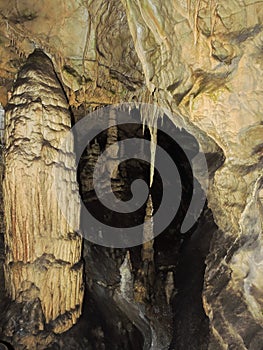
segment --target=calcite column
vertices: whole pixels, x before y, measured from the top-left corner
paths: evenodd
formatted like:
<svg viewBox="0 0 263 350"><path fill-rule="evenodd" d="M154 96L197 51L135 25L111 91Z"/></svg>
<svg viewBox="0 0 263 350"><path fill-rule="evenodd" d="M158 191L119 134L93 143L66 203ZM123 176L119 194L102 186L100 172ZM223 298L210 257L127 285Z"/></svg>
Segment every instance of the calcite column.
<svg viewBox="0 0 263 350"><path fill-rule="evenodd" d="M61 85L55 73L51 60L40 50L36 50L29 57L27 61L18 74L13 93L7 108L5 141L6 145L5 160L5 176L3 185L6 227L5 243L6 247L5 278L6 288L13 301L20 302L27 302L31 300L39 299L45 319L45 323L52 327L54 332L60 333L70 328L80 316L83 297L83 270L81 260L82 239L75 231L79 224L80 208L79 203L76 198L72 200L70 194L78 189L74 168L75 160L73 149L73 144L67 145L67 149L61 149L61 142L70 129L71 119L66 98ZM59 183L63 189L62 195L75 222L71 222L72 228L62 214L57 198L54 177L55 171L58 167L60 175Z"/></svg>

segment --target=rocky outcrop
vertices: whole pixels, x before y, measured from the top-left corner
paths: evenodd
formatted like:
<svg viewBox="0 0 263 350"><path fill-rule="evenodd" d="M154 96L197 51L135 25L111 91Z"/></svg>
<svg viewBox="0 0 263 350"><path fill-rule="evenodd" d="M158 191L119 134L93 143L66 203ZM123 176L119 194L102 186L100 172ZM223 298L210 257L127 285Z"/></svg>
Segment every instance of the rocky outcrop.
<svg viewBox="0 0 263 350"><path fill-rule="evenodd" d="M80 211L79 203L74 201L67 202L68 194L78 189L74 171L75 159L73 153L73 144L69 144L65 150L60 147L61 139L69 132L71 121L67 101L50 60L42 51L36 50L28 59L26 63L19 72L12 96L7 107L6 118L5 149L5 159L4 198L6 230L5 235L6 258L5 265L5 278L8 295L17 303L28 303L31 315L22 314L29 319L25 323L34 315L39 319L35 330L43 330L48 324L55 333L64 332L74 324L80 316L83 296L83 282L81 256L82 238L73 230L78 226ZM68 209L74 214L75 222L69 225L62 213L59 201L64 202ZM59 168L59 182L63 190L58 195L54 176Z"/></svg>

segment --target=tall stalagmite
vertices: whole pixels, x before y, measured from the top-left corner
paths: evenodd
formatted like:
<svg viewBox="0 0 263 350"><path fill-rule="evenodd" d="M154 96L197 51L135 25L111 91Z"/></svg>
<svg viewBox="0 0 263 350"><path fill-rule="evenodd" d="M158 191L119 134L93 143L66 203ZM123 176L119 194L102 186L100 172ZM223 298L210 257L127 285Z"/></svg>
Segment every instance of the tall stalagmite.
<svg viewBox="0 0 263 350"><path fill-rule="evenodd" d="M60 181L64 198L68 198L73 191L78 191L74 170L75 159L73 153L73 144L67 146L67 150L60 150L61 141L70 129L71 121L67 101L50 59L40 50L36 50L29 57L26 63L19 72L12 97L9 102L6 115L4 201L5 208L6 234L5 241L6 249L5 277L7 290L12 300L19 302L39 300L46 323L52 326L54 332L60 333L70 328L76 321L80 315L83 296L83 282L81 256L82 239L70 226L61 212L56 196L54 181L54 170L60 168ZM70 199L67 204L67 208L75 219L74 228L78 227L80 210L79 203Z"/></svg>

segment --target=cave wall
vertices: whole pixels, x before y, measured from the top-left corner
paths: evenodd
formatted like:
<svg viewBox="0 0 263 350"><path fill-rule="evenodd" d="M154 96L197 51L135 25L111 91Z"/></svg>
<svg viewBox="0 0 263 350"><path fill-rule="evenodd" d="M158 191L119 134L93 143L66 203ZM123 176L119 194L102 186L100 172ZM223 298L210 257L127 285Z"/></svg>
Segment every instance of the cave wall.
<svg viewBox="0 0 263 350"><path fill-rule="evenodd" d="M195 136L208 156L221 152L225 158L224 164L211 175L208 202L220 231L214 236L207 262L203 300L213 335L210 345L211 349L225 349L229 347L240 349L257 349L262 343L262 244L262 74L262 2L249 0L241 1L208 0L161 2L153 0L71 1L47 1L43 4L26 0L19 2L12 0L7 5L5 1L0 2L1 24L1 102L6 105L14 76L26 57L37 47L42 48L51 58L62 81L76 120L82 112L106 104L133 100L157 103L171 111L171 117L176 124L182 125Z"/></svg>
<svg viewBox="0 0 263 350"><path fill-rule="evenodd" d="M215 339L211 340L210 349L231 347L241 349L255 349L262 343L262 283L261 279L262 201L259 194L262 186L262 106L261 98L262 70L262 12L259 7L260 3L251 3L241 5L236 2L190 2L184 7L177 2L175 7L152 1L123 1L138 55L143 65L147 85L160 104L160 98L168 102L171 94L182 112L184 117L200 129L217 144L224 153L225 162L216 172L208 194L208 202L221 232L214 237L207 263L205 279L204 302L206 310L211 322L211 328ZM153 42L151 49L146 46Z"/></svg>

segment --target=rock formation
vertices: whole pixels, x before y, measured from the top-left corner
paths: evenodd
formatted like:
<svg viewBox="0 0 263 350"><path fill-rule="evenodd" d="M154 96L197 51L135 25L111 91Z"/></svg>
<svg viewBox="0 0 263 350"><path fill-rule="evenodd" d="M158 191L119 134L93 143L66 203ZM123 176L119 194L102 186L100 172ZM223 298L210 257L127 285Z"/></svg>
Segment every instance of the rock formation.
<svg viewBox="0 0 263 350"><path fill-rule="evenodd" d="M46 324L51 325L54 332L60 333L71 327L77 320L80 315L83 296L83 282L81 256L81 249L82 239L67 222L62 213L58 201L66 201L71 192L77 190L74 167L73 143L65 150L60 148L60 142L70 129L71 121L66 98L54 71L51 61L42 51L36 50L29 57L26 63L19 71L12 96L6 109L5 152L4 197L6 230L5 235L6 254L5 271L6 288L11 299L19 303L29 302L37 303L38 313L43 314L39 329L43 330ZM63 189L62 197L58 198L54 177L54 170L57 166L61 168L59 180ZM79 203L70 201L67 206L74 214L77 226L79 219Z"/></svg>
<svg viewBox="0 0 263 350"><path fill-rule="evenodd" d="M181 239L173 241L176 258L164 267L162 245L155 241L155 260L160 261L155 267L156 285L168 280L167 285L172 285L172 272L180 274L174 280L175 291L167 294L175 315L186 316L182 322L175 316L174 337L171 348L183 349L187 346L201 346L201 338L191 343L198 333L195 327L209 323L210 335L202 328L203 349L259 349L263 348L262 221L262 80L263 14L261 1L212 0L164 1L151 0L45 1L44 6L40 1L0 1L1 28L0 101L7 110L8 117L5 191L7 224L6 241L7 250L6 280L9 293L16 301L39 298L46 321L50 322L67 311L72 312L65 329L78 317L82 298L81 285L81 265L73 265L80 261L81 239L75 235L66 236L71 230L59 215L55 202L49 198L49 173L45 169L52 167L59 139L70 127L67 105L48 58L43 59L50 68L36 72L33 61L28 61L26 71L32 70L33 76L22 76L25 69L21 71L12 99L6 108L15 75L35 48L40 48L49 56L62 83L76 122L87 112L108 104L132 101L152 102L166 108L173 123L191 134L207 157L209 172L208 206L212 211L218 231L213 224L209 229L201 219L203 230L212 234L203 236L201 227L179 248ZM126 253L107 253L91 246L86 249L92 258L85 256L90 265L86 269L90 279L87 284L91 298L96 306L105 301L119 282L118 272ZM190 319L190 306L198 301L183 309L191 289L195 293L202 293L202 303L208 319L203 315L189 331L189 340L182 330ZM137 346L142 346L137 333L113 302L108 312L115 313L116 319L122 318L126 337L136 334ZM48 281L59 280L51 288L58 288L53 297L44 293L41 276L48 273L53 274ZM22 86L39 74L52 90L52 98L46 93L47 85L31 85L22 95ZM199 264L198 281L183 280L184 273L197 272L190 265L192 252ZM48 119L53 130L41 127L53 103L57 106L56 114L63 122ZM76 296L68 299L67 288L59 288L75 278L79 281ZM57 213L57 215L36 217L30 222L27 215L33 211L32 204L43 204L38 213ZM104 271L98 271L94 251L102 258L104 267L109 258L110 277ZM140 270L140 253L131 251L133 274ZM34 198L34 186L28 185L38 175L41 200ZM88 156L96 160L101 146L96 141ZM101 330L102 325L96 327L96 339L110 339ZM25 191L20 180L22 168L29 181ZM138 326L147 339L148 325L140 321ZM196 236L206 246L212 238L210 247L199 248ZM34 115L28 128L24 127L29 115ZM202 169L198 169L198 182L203 182ZM91 175L83 172L80 177L90 181ZM32 285L22 285L32 275ZM187 263L186 270L180 265L180 261ZM39 242L37 246L32 245L36 236ZM66 295L57 299L59 291ZM78 214L78 205L71 209ZM63 298L66 304L55 303ZM31 268L37 269L38 274L33 274ZM106 314L107 306L100 313ZM71 176L69 168L66 178ZM35 142L29 136L33 133ZM125 303L122 310L125 315Z"/></svg>

